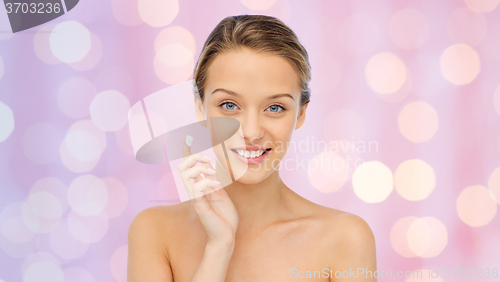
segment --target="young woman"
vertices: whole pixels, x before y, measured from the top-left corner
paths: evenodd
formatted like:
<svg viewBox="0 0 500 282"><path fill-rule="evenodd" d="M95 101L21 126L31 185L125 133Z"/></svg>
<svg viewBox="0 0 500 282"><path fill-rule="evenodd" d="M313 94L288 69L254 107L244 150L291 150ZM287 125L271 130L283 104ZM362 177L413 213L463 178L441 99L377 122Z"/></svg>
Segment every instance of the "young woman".
<svg viewBox="0 0 500 282"><path fill-rule="evenodd" d="M224 18L211 33L205 43L194 73L194 78L198 91L195 96L197 120L204 120L208 117L229 117L239 120L241 129L235 136L245 146L234 149L230 140L226 143L231 172L225 162L216 162L216 170L200 153L191 154L188 145L184 145L184 159L178 168L191 200L174 205L151 207L140 212L132 221L129 231L128 282L204 281L294 281L301 278L311 281L377 281L373 274L376 270L375 242L371 229L363 219L353 214L315 204L293 192L280 178L278 165L285 155L294 130L298 129L304 124L309 98L310 69L307 52L299 42L294 32L277 18L260 15L240 15ZM243 173L235 181L231 181L231 173Z"/></svg>

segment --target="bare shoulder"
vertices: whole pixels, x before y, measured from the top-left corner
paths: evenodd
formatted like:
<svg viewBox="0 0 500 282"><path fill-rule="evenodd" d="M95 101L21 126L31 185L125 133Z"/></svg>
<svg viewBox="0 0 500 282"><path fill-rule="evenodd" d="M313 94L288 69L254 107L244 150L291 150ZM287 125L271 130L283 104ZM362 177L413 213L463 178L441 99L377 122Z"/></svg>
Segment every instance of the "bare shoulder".
<svg viewBox="0 0 500 282"><path fill-rule="evenodd" d="M186 215L192 210L190 210L191 204L188 202L183 202L172 205L163 205L153 206L145 209L141 211L135 216L133 220L162 220L166 219L171 216L175 216Z"/></svg>
<svg viewBox="0 0 500 282"><path fill-rule="evenodd" d="M331 234L333 233L337 235L349 237L354 236L358 237L362 236L369 237L369 235L373 235L370 227L364 219L357 215L341 210L320 205L301 197L300 204L301 210L305 211L304 214L308 218L313 219L321 225L325 231L327 231Z"/></svg>
<svg viewBox="0 0 500 282"><path fill-rule="evenodd" d="M169 206L156 206L147 208L141 211L132 219L128 233L128 252L127 275L127 281L173 281L170 263L169 249L167 244L175 233L176 228L173 228L177 223L180 217L189 213L185 203Z"/></svg>
<svg viewBox="0 0 500 282"><path fill-rule="evenodd" d="M186 228L194 225L190 223L197 221L196 215L189 202L182 202L177 204L165 206L153 206L145 209L136 214L129 227L128 236L129 242L134 241L148 241L156 247L165 250L166 256L169 242L178 238L181 233L187 232Z"/></svg>
<svg viewBox="0 0 500 282"><path fill-rule="evenodd" d="M341 210L318 205L317 206L316 211L317 216L323 228L322 229L327 233L328 237L332 239L332 243L334 243L342 245L349 242L352 243L371 243L374 239L373 233L368 223L360 216Z"/></svg>
<svg viewBox="0 0 500 282"><path fill-rule="evenodd" d="M375 239L371 228L367 222L361 217L355 214L341 210L324 206L306 200L301 203L303 210L307 211L307 218L309 218L309 222L313 222L319 232L317 234L318 238L317 243L322 245L326 252L325 260L327 260L333 264L337 264L338 259L345 260L348 256L351 260L357 256L363 256L374 259L375 253Z"/></svg>
<svg viewBox="0 0 500 282"><path fill-rule="evenodd" d="M360 216L344 211L321 206L321 215L322 235L326 252L325 259L332 268L339 269L347 269L350 267L361 267L376 270L376 259L375 240L373 232L368 223Z"/></svg>
<svg viewBox="0 0 500 282"><path fill-rule="evenodd" d="M145 209L136 214L131 223L129 229L129 235L132 233L161 233L163 237L176 226L178 222L184 222L190 218L192 213L190 202L182 202L177 204L165 206L153 206Z"/></svg>
<svg viewBox="0 0 500 282"><path fill-rule="evenodd" d="M354 240L369 240L373 237L373 233L368 223L361 217L352 213L334 209L331 209L328 216L325 217L325 221L330 228L334 228L339 232L337 232L342 238Z"/></svg>

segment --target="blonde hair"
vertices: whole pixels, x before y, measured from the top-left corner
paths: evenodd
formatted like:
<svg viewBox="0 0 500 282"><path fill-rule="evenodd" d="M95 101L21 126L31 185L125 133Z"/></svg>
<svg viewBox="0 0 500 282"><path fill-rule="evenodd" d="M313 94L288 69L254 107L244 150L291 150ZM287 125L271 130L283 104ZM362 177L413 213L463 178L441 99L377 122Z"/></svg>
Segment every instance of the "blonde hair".
<svg viewBox="0 0 500 282"><path fill-rule="evenodd" d="M210 34L205 42L194 70L195 93L203 102L204 96L204 91L207 81L208 69L210 64L218 54L227 52L244 47L247 47L257 52L266 52L280 56L286 59L294 69L299 79L299 85L301 89L301 107L310 102L310 90L308 84L311 79L311 68L307 51L301 44L293 31L281 21L275 17L262 15L238 15L236 16L229 16L220 21L219 23Z"/></svg>

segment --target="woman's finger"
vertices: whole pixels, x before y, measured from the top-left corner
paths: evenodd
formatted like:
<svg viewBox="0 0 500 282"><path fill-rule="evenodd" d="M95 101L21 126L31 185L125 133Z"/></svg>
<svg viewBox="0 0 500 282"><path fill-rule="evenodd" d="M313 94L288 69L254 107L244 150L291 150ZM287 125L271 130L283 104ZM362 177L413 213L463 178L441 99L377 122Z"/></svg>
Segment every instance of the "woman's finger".
<svg viewBox="0 0 500 282"><path fill-rule="evenodd" d="M193 184L192 188L193 190L193 195L195 196L199 196L200 194L205 195L209 193L211 188L216 188L220 183L214 181L214 180L207 178L204 179L199 181Z"/></svg>
<svg viewBox="0 0 500 282"><path fill-rule="evenodd" d="M179 171L184 171L194 166L197 162L204 163L209 163L210 161L210 159L209 158L204 156L200 153L195 153L184 158L184 159L178 166Z"/></svg>
<svg viewBox="0 0 500 282"><path fill-rule="evenodd" d="M194 139L191 135L186 135L183 139L183 148L182 146L184 160L179 165L179 170L183 171L184 170L195 165L198 162L204 163L205 162L209 162L210 160L209 158L205 157L199 153L193 154L191 152L191 147L193 143Z"/></svg>
<svg viewBox="0 0 500 282"><path fill-rule="evenodd" d="M193 199L194 195L193 194L193 188L192 188L196 181L193 179L186 179L182 177L182 174L181 177L187 192L190 199Z"/></svg>
<svg viewBox="0 0 500 282"><path fill-rule="evenodd" d="M193 185L193 194L192 203L199 215L204 213L205 215L209 212L213 212L213 209L211 201L209 194L213 191L211 188L215 183L212 180L206 179L198 182Z"/></svg>
<svg viewBox="0 0 500 282"><path fill-rule="evenodd" d="M200 164L200 166L202 166L206 168L206 169L210 171L211 170L215 171L215 170L211 163L209 162L205 163ZM211 179L215 181L218 181L217 173L215 173L206 175L204 173L205 178L207 178ZM215 188L215 190L219 189L220 188Z"/></svg>
<svg viewBox="0 0 500 282"><path fill-rule="evenodd" d="M197 179L202 173L206 179L208 176L212 176L216 174L215 170L205 167L207 166L201 165L197 165L181 173L181 177L184 179L191 178L196 178L198 181L202 179Z"/></svg>
<svg viewBox="0 0 500 282"><path fill-rule="evenodd" d="M183 153L184 159L185 159L192 154L190 148L192 145L193 141L193 137L192 137L189 135L188 135L183 138Z"/></svg>

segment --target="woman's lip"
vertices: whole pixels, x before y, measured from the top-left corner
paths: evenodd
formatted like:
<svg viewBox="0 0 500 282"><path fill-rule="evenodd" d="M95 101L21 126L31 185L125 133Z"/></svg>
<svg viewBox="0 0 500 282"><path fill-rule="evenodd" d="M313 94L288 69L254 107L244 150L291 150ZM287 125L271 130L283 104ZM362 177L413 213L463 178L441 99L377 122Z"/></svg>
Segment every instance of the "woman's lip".
<svg viewBox="0 0 500 282"><path fill-rule="evenodd" d="M231 149L231 153L232 151L241 162L251 165L261 163L267 156L271 150L269 149L264 152L261 156L253 158L246 158L240 155Z"/></svg>
<svg viewBox="0 0 500 282"><path fill-rule="evenodd" d="M241 150L253 151L262 150L266 150L271 148L266 148L258 146L244 146L240 147L235 147L230 149Z"/></svg>

